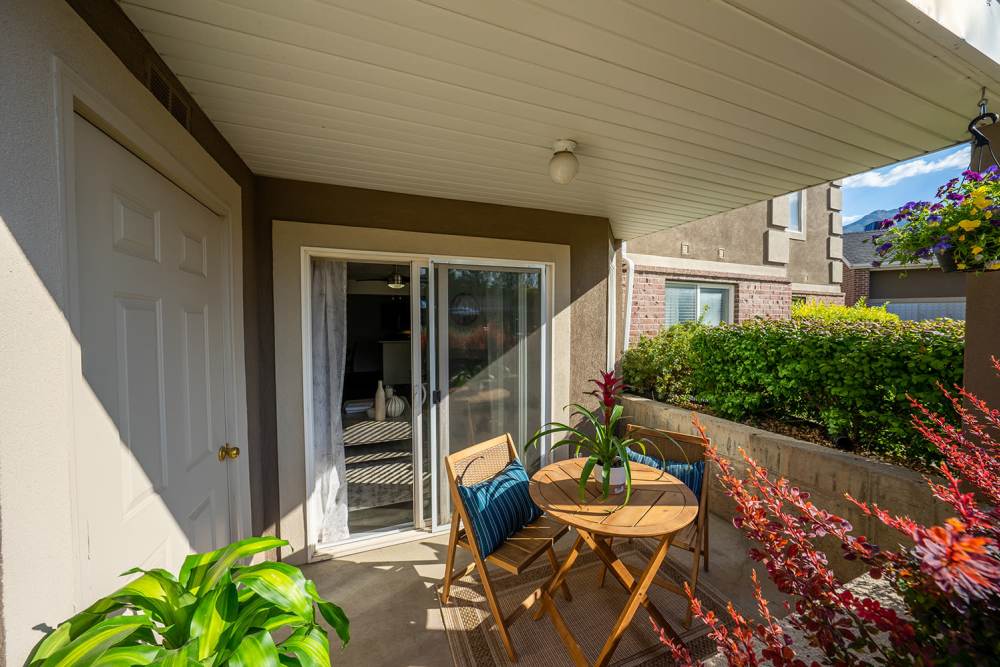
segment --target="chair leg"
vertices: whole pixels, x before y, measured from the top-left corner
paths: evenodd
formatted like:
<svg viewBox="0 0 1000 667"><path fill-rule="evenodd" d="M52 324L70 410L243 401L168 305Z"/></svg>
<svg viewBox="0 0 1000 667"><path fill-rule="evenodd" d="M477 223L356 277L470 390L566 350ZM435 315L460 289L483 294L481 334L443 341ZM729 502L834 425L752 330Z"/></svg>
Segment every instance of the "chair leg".
<svg viewBox="0 0 1000 667"><path fill-rule="evenodd" d="M457 512L453 512L452 522L448 547L445 576L441 598L442 604L447 604L449 596L450 587L453 575L455 554L456 553L459 524L459 516Z"/></svg>
<svg viewBox="0 0 1000 667"><path fill-rule="evenodd" d="M707 552L703 552L701 546L702 540L695 540L695 547L693 553L693 559L691 573L691 586L692 594L697 594L697 584L699 576L700 566L699 560L704 557L707 563ZM685 628L690 628L693 614L691 606L689 601L684 623Z"/></svg>
<svg viewBox="0 0 1000 667"><path fill-rule="evenodd" d="M704 569L707 573L709 570L709 525L709 520L706 515L704 519L703 538L703 549Z"/></svg>
<svg viewBox="0 0 1000 667"><path fill-rule="evenodd" d="M487 600L505 648L508 654L510 661L515 663L519 660L517 654L513 647L511 638L492 587L486 564L481 562L479 564L480 576Z"/></svg>
<svg viewBox="0 0 1000 667"><path fill-rule="evenodd" d="M553 569L553 574L557 573L560 568L560 564L556 555L553 547L550 546L547 551L548 558ZM568 586L564 579L560 587L561 591L562 589L563 596L566 601L572 601L572 596Z"/></svg>
<svg viewBox="0 0 1000 667"><path fill-rule="evenodd" d="M607 573L607 565L602 565L599 577L598 587L603 588L605 580ZM613 548L614 539L613 537L608 539L608 544L609 548Z"/></svg>

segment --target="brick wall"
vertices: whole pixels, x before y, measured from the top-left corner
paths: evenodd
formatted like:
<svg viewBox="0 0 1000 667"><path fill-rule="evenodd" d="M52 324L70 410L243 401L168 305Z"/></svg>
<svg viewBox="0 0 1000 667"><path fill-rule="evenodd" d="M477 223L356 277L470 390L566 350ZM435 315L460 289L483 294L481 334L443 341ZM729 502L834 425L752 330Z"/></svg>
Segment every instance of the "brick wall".
<svg viewBox="0 0 1000 667"><path fill-rule="evenodd" d="M870 270L864 267L854 268L848 268L845 263L842 288L845 293L845 297L844 301L846 305L853 305L862 297L868 298L870 286Z"/></svg>
<svg viewBox="0 0 1000 667"><path fill-rule="evenodd" d="M734 290L734 322L740 322L758 317L780 319L789 317L792 295L790 283L786 280L763 276L751 276L721 272L693 271L651 266L636 266L633 288L631 319L630 343L636 342L641 335L653 336L665 325L665 286L667 281L710 282L732 286ZM622 271L623 281L627 279L627 266Z"/></svg>
<svg viewBox="0 0 1000 667"><path fill-rule="evenodd" d="M842 293L838 294L803 292L795 292L792 296L797 298L799 297L803 298L807 301L824 303L838 305L845 305L845 295Z"/></svg>

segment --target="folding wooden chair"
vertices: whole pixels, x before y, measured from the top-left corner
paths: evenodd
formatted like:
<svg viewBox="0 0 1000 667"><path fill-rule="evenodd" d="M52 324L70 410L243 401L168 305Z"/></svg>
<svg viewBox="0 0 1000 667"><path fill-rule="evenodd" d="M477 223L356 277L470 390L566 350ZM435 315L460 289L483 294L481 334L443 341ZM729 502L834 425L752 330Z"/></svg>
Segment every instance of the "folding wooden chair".
<svg viewBox="0 0 1000 667"><path fill-rule="evenodd" d="M540 589L527 598L504 618L485 564L489 563L518 576L544 552L548 557L554 573L560 568L552 545L568 530L566 526L544 516L517 532L495 551L483 558L480 554L467 512L458 492L458 486L469 486L492 478L518 457L510 435L506 434L468 448L446 457L446 466L453 509L446 570L441 598L443 604L448 604L450 586L453 581L470 573L477 568L491 612L494 618L510 660L517 663L517 654L512 645L508 627L520 614L531 607L540 596ZM457 545L469 549L474 561L462 571L454 572L454 562ZM565 599L571 600L569 589L564 583L562 589Z"/></svg>
<svg viewBox="0 0 1000 667"><path fill-rule="evenodd" d="M650 443L654 446L647 447L646 455L655 458L673 461L691 463L706 461L700 492L698 514L696 520L678 533L671 543L671 548L676 547L692 552L691 587L696 590L699 573L699 561L703 559L705 572L709 570L709 530L708 511L709 467L710 463L705 456L705 446L700 436L693 435L638 426L633 424L627 424L625 433L626 437L633 438ZM692 616L689 606L685 624L690 627ZM603 568L600 577L600 586L604 583L607 568Z"/></svg>

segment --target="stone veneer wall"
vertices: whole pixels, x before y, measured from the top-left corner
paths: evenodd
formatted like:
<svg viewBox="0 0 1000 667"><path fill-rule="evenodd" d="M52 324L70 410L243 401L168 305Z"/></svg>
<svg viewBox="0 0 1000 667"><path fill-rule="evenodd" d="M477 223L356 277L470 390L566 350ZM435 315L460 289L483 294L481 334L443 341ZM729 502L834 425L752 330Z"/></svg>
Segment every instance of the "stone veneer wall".
<svg viewBox="0 0 1000 667"><path fill-rule="evenodd" d="M787 478L795 486L811 493L811 500L821 507L849 520L858 534L866 535L871 542L893 549L905 539L899 533L864 515L843 496L846 491L861 501L874 502L894 514L906 515L923 524L937 524L953 514L945 504L935 500L921 475L908 469L766 431L712 416L698 413L699 419L721 455L732 461L738 473L746 470L739 453L740 448L774 474ZM624 412L629 422L648 427L695 434L691 411L641 397L627 395L623 398ZM838 576L853 577L863 572L864 568L842 559L838 543L830 539L820 542ZM724 519L731 519L735 505L726 495L719 481L713 476L710 483L709 510Z"/></svg>
<svg viewBox="0 0 1000 667"><path fill-rule="evenodd" d="M735 287L733 322L740 322L758 317L781 319L790 317L792 291L788 280L764 276L750 276L723 272L686 270L664 267L636 265L633 287L632 312L630 343L637 341L641 335L653 336L665 325L665 285L668 280L706 282L717 282ZM627 277L627 267L623 272L623 282Z"/></svg>
<svg viewBox="0 0 1000 667"><path fill-rule="evenodd" d="M869 295L870 285L870 270L866 268L850 268L845 265L844 274L843 289L845 293L845 305L851 306L855 304L859 299L863 297L867 299Z"/></svg>

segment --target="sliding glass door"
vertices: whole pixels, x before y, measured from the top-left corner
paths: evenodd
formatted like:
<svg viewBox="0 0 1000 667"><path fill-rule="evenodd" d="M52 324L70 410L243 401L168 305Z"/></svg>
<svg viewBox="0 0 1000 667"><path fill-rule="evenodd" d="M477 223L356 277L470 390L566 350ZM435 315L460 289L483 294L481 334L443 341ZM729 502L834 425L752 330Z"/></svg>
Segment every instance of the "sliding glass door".
<svg viewBox="0 0 1000 667"><path fill-rule="evenodd" d="M433 263L434 316L435 390L432 395L436 410L437 474L439 490L438 524L448 522L450 510L447 482L442 463L445 456L485 440L507 433L511 434L529 474L537 469L542 453L537 446L525 447L548 412L546 402L546 303L545 272L543 267L508 267Z"/></svg>

